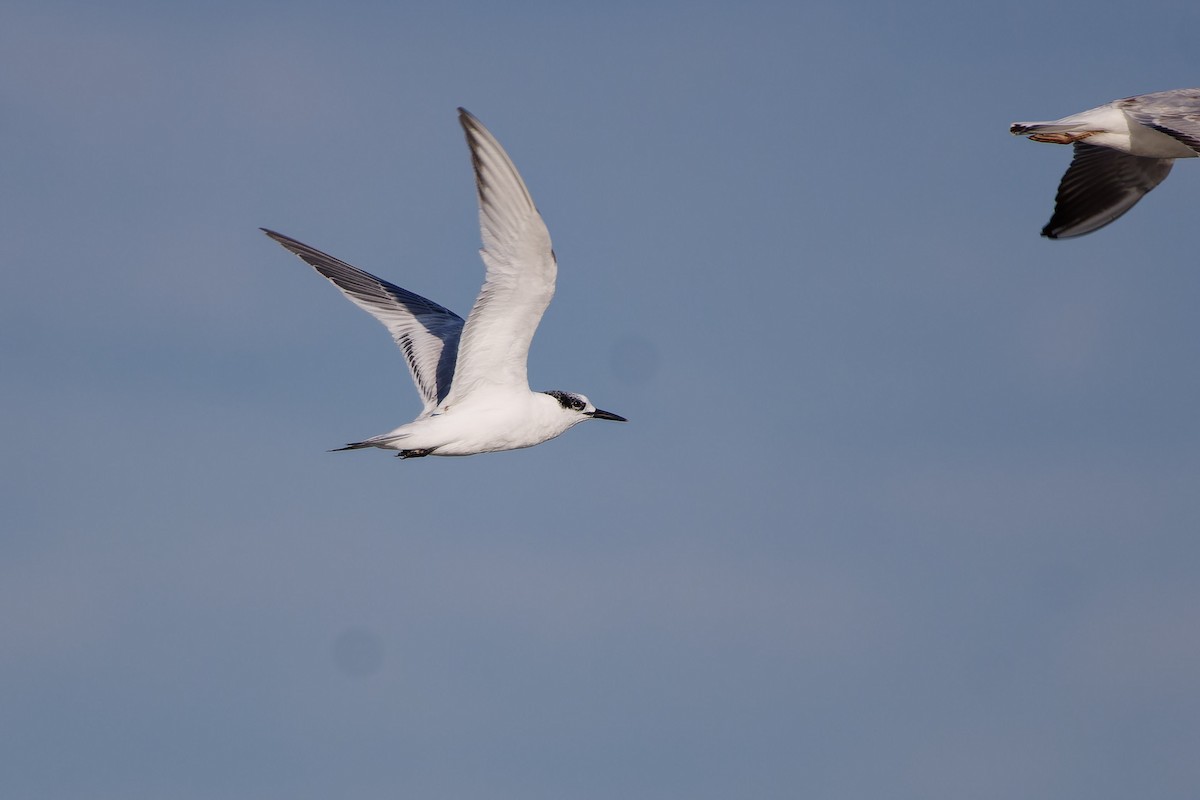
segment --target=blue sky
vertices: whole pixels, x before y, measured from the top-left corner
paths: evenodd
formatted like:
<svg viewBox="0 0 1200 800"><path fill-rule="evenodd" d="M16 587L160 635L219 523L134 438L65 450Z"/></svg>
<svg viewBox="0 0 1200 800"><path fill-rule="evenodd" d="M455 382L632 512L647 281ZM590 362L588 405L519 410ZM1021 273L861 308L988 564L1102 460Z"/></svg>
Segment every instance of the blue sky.
<svg viewBox="0 0 1200 800"><path fill-rule="evenodd" d="M1130 94L1195 85L1200 6L1160 1L1097 13L1094 4L548 4L16 3L0 11L0 266L0 377L4 526L0 541L0 795L33 798L996 798L1190 798L1200 783L1200 544L1197 218L1200 167L1187 162L1118 224L1076 241L1040 239L1069 150L1009 137L1010 121L1054 118ZM530 451L401 463L381 452L325 452L410 420L421 408L399 354L378 325L257 229L278 229L465 314L482 280L470 163L453 109L462 104L485 122L511 153L547 220L560 261L559 288L530 353L533 388L579 390L630 424L587 424Z"/></svg>

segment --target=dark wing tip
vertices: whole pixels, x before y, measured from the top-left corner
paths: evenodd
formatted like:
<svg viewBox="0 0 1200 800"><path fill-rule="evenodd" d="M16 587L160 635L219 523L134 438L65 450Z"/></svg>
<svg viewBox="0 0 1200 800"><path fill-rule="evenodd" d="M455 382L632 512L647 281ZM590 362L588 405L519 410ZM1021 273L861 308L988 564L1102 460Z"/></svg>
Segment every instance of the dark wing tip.
<svg viewBox="0 0 1200 800"><path fill-rule="evenodd" d="M300 243L290 237L272 230L264 227L260 227L259 230L278 243L287 247L289 242L300 244Z"/></svg>
<svg viewBox="0 0 1200 800"><path fill-rule="evenodd" d="M482 127L482 123L469 111L462 107L457 108L460 125L466 130Z"/></svg>
<svg viewBox="0 0 1200 800"><path fill-rule="evenodd" d="M314 267L318 266L313 261L314 257L318 260L324 259L337 261L331 257L291 237L260 226L261 231L276 242Z"/></svg>

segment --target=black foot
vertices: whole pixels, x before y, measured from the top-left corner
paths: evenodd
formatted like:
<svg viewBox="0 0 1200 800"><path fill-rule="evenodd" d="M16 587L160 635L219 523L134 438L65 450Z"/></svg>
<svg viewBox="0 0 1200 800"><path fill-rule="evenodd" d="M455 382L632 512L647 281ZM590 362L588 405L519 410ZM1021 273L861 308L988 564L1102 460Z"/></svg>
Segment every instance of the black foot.
<svg viewBox="0 0 1200 800"><path fill-rule="evenodd" d="M403 459L425 457L430 455L434 452L434 448L428 449L414 449L402 450L397 453L396 457Z"/></svg>

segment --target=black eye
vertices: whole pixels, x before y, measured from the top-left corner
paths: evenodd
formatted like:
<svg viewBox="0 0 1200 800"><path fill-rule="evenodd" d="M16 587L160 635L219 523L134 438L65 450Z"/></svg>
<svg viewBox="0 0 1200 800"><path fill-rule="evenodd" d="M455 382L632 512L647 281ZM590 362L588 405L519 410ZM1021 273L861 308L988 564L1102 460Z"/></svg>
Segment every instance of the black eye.
<svg viewBox="0 0 1200 800"><path fill-rule="evenodd" d="M555 398L561 406L565 409L576 411L583 411L586 407L586 402L577 396L561 391L548 391L544 393Z"/></svg>

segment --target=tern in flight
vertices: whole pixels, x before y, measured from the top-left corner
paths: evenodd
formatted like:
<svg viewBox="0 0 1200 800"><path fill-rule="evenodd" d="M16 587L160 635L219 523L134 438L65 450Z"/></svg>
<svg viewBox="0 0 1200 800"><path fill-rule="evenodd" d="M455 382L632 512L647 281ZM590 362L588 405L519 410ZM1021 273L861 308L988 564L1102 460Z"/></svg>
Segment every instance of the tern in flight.
<svg viewBox="0 0 1200 800"><path fill-rule="evenodd" d="M532 337L554 293L557 267L549 232L515 166L493 135L469 111L459 108L459 119L470 149L477 187L483 248L479 251L487 271L484 284L466 321L448 309L284 235L263 228L266 234L325 276L353 302L384 324L403 353L425 407L416 419L389 432L338 448L344 450L372 447L397 451L398 457L462 456L530 447L554 438L581 422L592 419L626 421L623 417L596 408L583 394L560 391L530 391L527 378L527 357Z"/></svg>
<svg viewBox="0 0 1200 800"><path fill-rule="evenodd" d="M1097 230L1119 218L1167 177L1176 159L1200 156L1200 87L1132 96L1055 121L1012 123L1009 132L1040 142L1074 145L1074 156L1058 187L1054 213L1041 234L1052 239L1076 237Z"/></svg>

